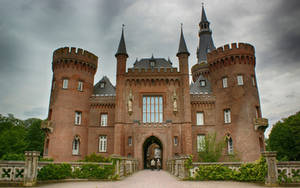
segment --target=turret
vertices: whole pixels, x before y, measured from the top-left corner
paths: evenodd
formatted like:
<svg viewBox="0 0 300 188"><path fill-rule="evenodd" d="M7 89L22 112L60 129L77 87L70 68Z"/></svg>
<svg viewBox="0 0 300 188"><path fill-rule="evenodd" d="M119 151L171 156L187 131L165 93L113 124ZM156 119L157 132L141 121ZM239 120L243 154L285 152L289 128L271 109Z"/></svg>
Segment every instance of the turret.
<svg viewBox="0 0 300 188"><path fill-rule="evenodd" d="M263 137L264 129L255 129L255 119L261 119L260 104L255 73L255 51L252 45L244 43L234 44L222 46L207 54L207 58L209 66L210 76L212 85L212 90L216 98L216 116L217 122L222 122L218 126L218 130L223 130L223 136L225 136L232 139L233 150L242 161L247 161L259 158L261 149L263 150L258 143L261 142L261 137ZM244 155L239 156L239 152Z"/></svg>
<svg viewBox="0 0 300 188"><path fill-rule="evenodd" d="M52 65L53 75L53 79L51 91L48 119L52 129L47 135L44 156L52 158L56 161L69 161L83 159L81 158L87 154L87 148L82 146L87 146L87 128L89 120L89 113L90 109L89 102L89 98L92 94L93 90L94 76L97 69L98 57L91 53L78 48L79 49L74 48L64 47L54 51Z"/></svg>

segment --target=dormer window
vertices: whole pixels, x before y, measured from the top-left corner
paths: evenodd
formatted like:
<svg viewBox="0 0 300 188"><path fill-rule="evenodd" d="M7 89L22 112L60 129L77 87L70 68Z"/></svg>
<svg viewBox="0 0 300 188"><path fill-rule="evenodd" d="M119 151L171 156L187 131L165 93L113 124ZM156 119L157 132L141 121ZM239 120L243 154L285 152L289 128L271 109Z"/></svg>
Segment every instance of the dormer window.
<svg viewBox="0 0 300 188"><path fill-rule="evenodd" d="M206 85L206 81L204 80L200 80L200 85L201 87L205 87Z"/></svg>
<svg viewBox="0 0 300 188"><path fill-rule="evenodd" d="M105 87L105 83L103 82L100 83L100 88L104 88Z"/></svg>
<svg viewBox="0 0 300 188"><path fill-rule="evenodd" d="M153 67L155 66L155 62L154 61L150 61L150 66Z"/></svg>

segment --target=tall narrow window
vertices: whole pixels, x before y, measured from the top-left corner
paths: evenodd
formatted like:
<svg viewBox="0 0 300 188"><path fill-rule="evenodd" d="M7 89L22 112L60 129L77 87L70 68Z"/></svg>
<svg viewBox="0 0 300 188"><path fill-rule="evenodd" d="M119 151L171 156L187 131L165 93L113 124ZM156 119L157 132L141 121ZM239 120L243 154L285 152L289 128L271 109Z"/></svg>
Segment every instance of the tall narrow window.
<svg viewBox="0 0 300 188"><path fill-rule="evenodd" d="M73 141L72 146L72 154L75 155L79 155L79 153L80 141L78 137L76 136Z"/></svg>
<svg viewBox="0 0 300 188"><path fill-rule="evenodd" d="M222 82L223 88L227 88L228 86L228 78L227 77L223 77Z"/></svg>
<svg viewBox="0 0 300 188"><path fill-rule="evenodd" d="M44 155L48 155L49 143L49 139L48 138L46 139L45 148Z"/></svg>
<svg viewBox="0 0 300 188"><path fill-rule="evenodd" d="M224 112L224 123L231 123L231 114L230 109L225 109Z"/></svg>
<svg viewBox="0 0 300 188"><path fill-rule="evenodd" d="M200 152L205 150L205 135L197 135L197 151Z"/></svg>
<svg viewBox="0 0 300 188"><path fill-rule="evenodd" d="M63 79L63 89L67 89L68 87L68 79Z"/></svg>
<svg viewBox="0 0 300 188"><path fill-rule="evenodd" d="M106 152L107 150L107 136L100 136L99 139L99 152Z"/></svg>
<svg viewBox="0 0 300 188"><path fill-rule="evenodd" d="M76 111L75 114L75 125L80 125L81 124L82 112L78 111Z"/></svg>
<svg viewBox="0 0 300 188"><path fill-rule="evenodd" d="M163 120L163 101L162 96L143 96L143 123L161 123Z"/></svg>
<svg viewBox="0 0 300 188"><path fill-rule="evenodd" d="M259 106L256 106L256 118L260 118L261 117L260 113L260 109Z"/></svg>
<svg viewBox="0 0 300 188"><path fill-rule="evenodd" d="M231 137L229 137L227 141L227 143L228 149L227 147L228 151L228 154L233 154L233 141Z"/></svg>
<svg viewBox="0 0 300 188"><path fill-rule="evenodd" d="M237 77L237 81L238 85L243 85L244 84L243 79L243 75L238 75Z"/></svg>
<svg viewBox="0 0 300 188"><path fill-rule="evenodd" d="M252 80L252 85L255 86L256 86L256 83L255 76L251 76Z"/></svg>
<svg viewBox="0 0 300 188"><path fill-rule="evenodd" d="M108 114L101 114L101 118L100 116L101 120L101 126L107 126L107 124Z"/></svg>
<svg viewBox="0 0 300 188"><path fill-rule="evenodd" d="M56 89L55 88L56 81L54 80L53 79L52 86L52 90Z"/></svg>
<svg viewBox="0 0 300 188"><path fill-rule="evenodd" d="M79 91L83 91L83 82L82 81L78 81L77 91L78 90Z"/></svg>
<svg viewBox="0 0 300 188"><path fill-rule="evenodd" d="M48 118L48 120L51 120L52 116L52 109L49 109Z"/></svg>
<svg viewBox="0 0 300 188"><path fill-rule="evenodd" d="M178 144L178 136L174 136L174 146L177 146Z"/></svg>
<svg viewBox="0 0 300 188"><path fill-rule="evenodd" d="M132 137L130 135L128 138L128 145L131 146L132 146Z"/></svg>
<svg viewBox="0 0 300 188"><path fill-rule="evenodd" d="M197 125L204 125L204 116L203 112L198 112L196 113L197 123L196 121Z"/></svg>

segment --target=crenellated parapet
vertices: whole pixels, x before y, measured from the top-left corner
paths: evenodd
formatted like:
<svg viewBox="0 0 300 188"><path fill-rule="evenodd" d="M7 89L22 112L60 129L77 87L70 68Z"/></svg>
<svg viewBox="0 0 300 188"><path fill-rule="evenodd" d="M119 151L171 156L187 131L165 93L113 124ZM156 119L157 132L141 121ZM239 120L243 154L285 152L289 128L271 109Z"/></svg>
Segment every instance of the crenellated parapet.
<svg viewBox="0 0 300 188"><path fill-rule="evenodd" d="M62 48L60 48L54 51L53 56L52 68L53 70L56 68L61 68L72 65L76 67L80 66L81 68L90 72L96 72L98 63L98 57L92 53L87 51L80 48L70 47L72 48L66 47Z"/></svg>
<svg viewBox="0 0 300 188"><path fill-rule="evenodd" d="M255 66L255 51L254 47L250 44L244 43L233 43L230 45L228 44L218 48L215 50L207 54L207 58L210 69L211 70L212 70L226 66L236 64L246 64Z"/></svg>
<svg viewBox="0 0 300 188"><path fill-rule="evenodd" d="M192 74L192 78L194 82L195 82L200 75L202 75L207 78L209 74L209 65L205 63L198 63L194 65L194 67L193 65L191 70Z"/></svg>
<svg viewBox="0 0 300 188"><path fill-rule="evenodd" d="M177 74L180 72L176 69L178 68L171 68L167 67L169 68L129 68L127 72L126 73L127 76L132 76L136 75L140 76L142 72L144 76L144 74L149 74L153 75L153 73L160 74L165 74L163 75L170 74Z"/></svg>

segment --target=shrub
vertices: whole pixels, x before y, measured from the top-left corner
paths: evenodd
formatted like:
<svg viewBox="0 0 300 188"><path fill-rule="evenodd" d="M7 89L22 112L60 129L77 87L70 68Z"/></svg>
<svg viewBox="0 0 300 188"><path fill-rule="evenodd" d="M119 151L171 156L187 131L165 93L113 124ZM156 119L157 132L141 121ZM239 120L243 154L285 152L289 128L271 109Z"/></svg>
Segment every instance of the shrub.
<svg viewBox="0 0 300 188"><path fill-rule="evenodd" d="M38 177L37 175L38 180L54 180L65 179L69 177L71 177L72 173L71 165L69 164L49 164L45 166L38 172Z"/></svg>
<svg viewBox="0 0 300 188"><path fill-rule="evenodd" d="M93 153L89 155L84 158L84 160L80 160L80 162L110 162L112 161L111 158L107 158L102 156L103 155L98 155L94 153Z"/></svg>
<svg viewBox="0 0 300 188"><path fill-rule="evenodd" d="M96 164L85 164L81 166L81 170L80 168L75 169L73 173L72 172L72 177L75 178L92 179L107 179L111 177L114 173L114 167L112 166L106 166L102 167Z"/></svg>
<svg viewBox="0 0 300 188"><path fill-rule="evenodd" d="M26 155L22 154L9 153L5 154L4 154L1 159L1 160L12 161L23 161L25 160L25 156Z"/></svg>
<svg viewBox="0 0 300 188"><path fill-rule="evenodd" d="M51 158L44 158L40 157L39 160L40 161L52 162L55 161Z"/></svg>

